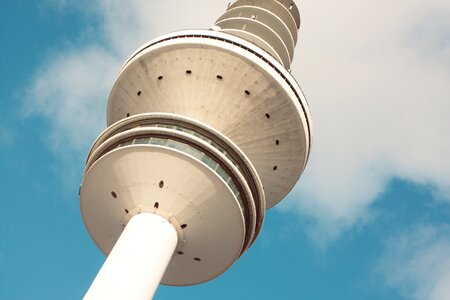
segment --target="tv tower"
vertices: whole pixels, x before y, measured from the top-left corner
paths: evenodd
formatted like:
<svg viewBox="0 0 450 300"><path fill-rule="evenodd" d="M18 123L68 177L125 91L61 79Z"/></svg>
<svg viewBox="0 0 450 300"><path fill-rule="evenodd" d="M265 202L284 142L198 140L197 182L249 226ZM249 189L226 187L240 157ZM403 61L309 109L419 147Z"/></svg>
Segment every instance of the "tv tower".
<svg viewBox="0 0 450 300"><path fill-rule="evenodd" d="M160 283L177 286L194 285L213 279L227 270L252 244L260 233L266 210L280 202L295 185L306 165L311 143L311 120L307 102L298 84L290 72L300 21L298 8L292 0L238 0L230 5L209 30L191 30L174 32L157 38L140 47L125 63L116 80L109 97L107 112L107 128L97 139L89 152L80 192L81 211L85 225L91 237L107 258L84 299L150 299Z"/></svg>

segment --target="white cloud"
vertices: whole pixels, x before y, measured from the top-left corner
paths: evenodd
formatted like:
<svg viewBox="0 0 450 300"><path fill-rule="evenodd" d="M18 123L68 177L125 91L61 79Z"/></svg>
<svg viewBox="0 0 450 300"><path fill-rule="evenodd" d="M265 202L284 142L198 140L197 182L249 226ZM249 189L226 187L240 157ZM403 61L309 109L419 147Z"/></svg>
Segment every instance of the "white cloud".
<svg viewBox="0 0 450 300"><path fill-rule="evenodd" d="M419 184L432 186L440 197L450 200L450 141L449 136L450 116L450 2L445 0L419 1L359 1L353 0L344 4L334 1L304 1L301 6L303 25L300 34L299 50L294 61L293 70L307 95L311 106L315 133L311 159L305 173L286 207L294 206L317 221L317 225L310 230L322 242L338 237L344 230L370 217L370 205L383 193L392 178L399 178Z"/></svg>
<svg viewBox="0 0 450 300"><path fill-rule="evenodd" d="M113 83L114 75L120 65L118 59L103 48L95 47L90 47L85 49L73 49L66 53L60 54L55 57L44 67L35 74L32 87L26 98L25 112L29 114L40 114L46 117L51 123L51 130L49 134L54 150L63 152L84 149L93 139L104 126L106 103L109 90Z"/></svg>
<svg viewBox="0 0 450 300"><path fill-rule="evenodd" d="M293 68L294 73L308 97L311 105L315 130L313 152L306 172L286 206L294 206L299 212L312 218L316 225L311 232L325 241L338 237L342 232L369 217L371 204L381 195L392 178L400 178L421 184L431 185L440 197L450 199L450 161L447 157L450 150L448 135L450 124L450 3L446 0L408 1L369 0L363 1L350 0L344 4L331 0L299 2L303 22ZM104 120L107 97L116 73L127 56L142 43L161 34L184 28L208 28L225 9L228 2L200 0L195 1L95 0L87 5L85 1L53 0L58 7L71 7L94 15L101 21L95 33L100 41L83 46L75 46L55 55L53 60L47 61L35 75L31 90L26 102L27 112L45 116L51 123L50 137L56 153L66 155L69 149L85 155L86 148L105 125Z"/></svg>
<svg viewBox="0 0 450 300"><path fill-rule="evenodd" d="M55 56L34 74L33 83L25 97L24 110L25 114L44 116L49 123L49 130L43 138L50 148L56 155L58 163L53 166L53 170L61 180L69 196L77 193L80 180L80 172L84 167L83 162L86 156L88 148L95 138L105 127L105 117L106 103L109 91L114 79L114 75L120 66L120 60L106 49L98 46L92 46L87 48L79 49L74 48ZM72 199L67 195L66 199Z"/></svg>
<svg viewBox="0 0 450 300"><path fill-rule="evenodd" d="M393 238L386 243L385 251L378 265L378 270L383 276L389 286L396 288L406 297L419 300L448 300L450 293L450 231L448 227L438 227L422 226Z"/></svg>

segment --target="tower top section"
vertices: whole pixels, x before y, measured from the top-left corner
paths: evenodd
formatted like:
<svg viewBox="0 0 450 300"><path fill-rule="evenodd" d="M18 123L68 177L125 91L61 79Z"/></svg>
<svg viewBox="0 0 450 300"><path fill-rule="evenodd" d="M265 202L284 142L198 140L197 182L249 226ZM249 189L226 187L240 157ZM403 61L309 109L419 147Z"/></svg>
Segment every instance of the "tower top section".
<svg viewBox="0 0 450 300"><path fill-rule="evenodd" d="M239 0L229 5L225 13L219 17L215 23L216 29L226 33L240 37L258 46L274 57L288 69L292 61L297 40L297 33L300 26L300 17L298 9L295 3L290 0Z"/></svg>

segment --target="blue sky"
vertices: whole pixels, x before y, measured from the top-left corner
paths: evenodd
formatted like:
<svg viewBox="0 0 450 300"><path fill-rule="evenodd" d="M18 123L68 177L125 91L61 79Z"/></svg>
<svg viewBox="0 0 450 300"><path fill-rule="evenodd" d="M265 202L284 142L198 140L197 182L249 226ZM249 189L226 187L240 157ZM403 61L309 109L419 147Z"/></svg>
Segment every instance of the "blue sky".
<svg viewBox="0 0 450 300"><path fill-rule="evenodd" d="M307 170L297 186L282 204L268 212L262 233L251 249L224 275L206 284L187 288L160 287L154 299L395 299L442 300L450 298L450 27L450 3L446 0L419 1L353 0L342 3L330 0L314 1L305 0L298 3L303 21L292 69L311 105L315 132L313 152ZM184 28L208 28L224 10L229 2L200 0L192 1L98 0L92 1L45 0L4 2L0 11L0 183L2 209L0 214L0 299L81 299L105 259L89 238L80 217L78 191L86 155L93 140L105 126L106 101L115 76L128 55L142 43L161 34Z"/></svg>

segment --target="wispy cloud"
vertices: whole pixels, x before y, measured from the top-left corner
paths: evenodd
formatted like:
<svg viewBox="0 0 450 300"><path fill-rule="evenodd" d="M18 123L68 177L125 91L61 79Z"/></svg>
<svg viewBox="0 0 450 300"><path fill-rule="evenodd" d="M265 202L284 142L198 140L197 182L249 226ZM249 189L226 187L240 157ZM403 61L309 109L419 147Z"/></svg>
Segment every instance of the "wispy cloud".
<svg viewBox="0 0 450 300"><path fill-rule="evenodd" d="M105 125L106 105L108 96L116 75L125 59L141 44L158 35L182 28L181 25L198 24L192 27L208 26L218 13L212 16L207 12L216 10L221 11L220 5L198 0L198 15L189 17L185 13L193 3L180 3L176 1L159 2L139 0L125 2L121 1L99 0L87 3L85 1L49 0L41 9L54 9L62 14L65 9L78 10L102 20L94 31L90 28L85 28L90 38L86 39L85 32L80 33L80 41L73 41L62 50L49 57L34 74L31 85L24 104L25 113L29 115L40 115L45 117L51 122L51 131L48 136L51 148L59 155L69 150L84 151Z"/></svg>
<svg viewBox="0 0 450 300"><path fill-rule="evenodd" d="M118 59L103 47L90 47L82 49L72 49L57 56L35 74L32 87L26 98L25 113L30 114L38 114L46 117L51 123L52 130L50 134L51 146L56 151L77 151L85 148L105 125L105 112L108 93L114 79L114 75L120 65Z"/></svg>
<svg viewBox="0 0 450 300"><path fill-rule="evenodd" d="M388 285L397 289L406 297L419 300L447 300L450 294L450 227L437 227L423 226L394 237L386 243L385 251L378 265L378 270L383 276Z"/></svg>

